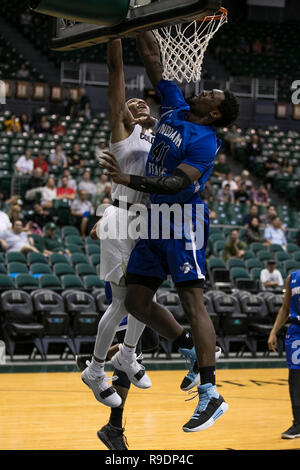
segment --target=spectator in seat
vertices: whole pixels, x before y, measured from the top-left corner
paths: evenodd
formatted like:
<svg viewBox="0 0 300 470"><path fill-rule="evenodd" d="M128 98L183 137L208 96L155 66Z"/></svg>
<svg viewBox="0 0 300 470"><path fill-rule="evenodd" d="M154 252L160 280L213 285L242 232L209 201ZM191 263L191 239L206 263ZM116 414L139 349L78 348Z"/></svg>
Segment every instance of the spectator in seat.
<svg viewBox="0 0 300 470"><path fill-rule="evenodd" d="M68 165L75 168L79 168L83 166L82 154L80 153L80 149L79 144L74 144L73 147L72 152L69 154L67 156Z"/></svg>
<svg viewBox="0 0 300 470"><path fill-rule="evenodd" d="M277 217L277 213L274 205L270 205L267 207L267 211L266 214L262 215L261 218L261 222L266 226L271 225L273 220L276 215Z"/></svg>
<svg viewBox="0 0 300 470"><path fill-rule="evenodd" d="M39 203L35 203L33 207L33 214L30 215L30 221L33 221L42 231L46 224L52 221L52 216L50 211L43 208Z"/></svg>
<svg viewBox="0 0 300 470"><path fill-rule="evenodd" d="M100 158L104 151L109 151L109 149L106 144L106 139L102 138L100 139L99 140L98 144L95 148L95 158L98 159Z"/></svg>
<svg viewBox="0 0 300 470"><path fill-rule="evenodd" d="M66 133L66 128L62 123L62 122L60 118L54 126L53 125L52 131L53 135L55 135L64 136Z"/></svg>
<svg viewBox="0 0 300 470"><path fill-rule="evenodd" d="M204 202L208 203L213 202L215 197L216 193L215 189L213 188L209 180L208 180L205 185L205 187L202 193L201 194L201 198Z"/></svg>
<svg viewBox="0 0 300 470"><path fill-rule="evenodd" d="M224 260L227 261L228 259L235 258L242 258L245 254L246 244L240 240L239 231L236 229L232 229L230 239L225 243L224 250Z"/></svg>
<svg viewBox="0 0 300 470"><path fill-rule="evenodd" d="M39 190L37 191L41 192L41 204L43 208L52 208L52 201L57 198L57 189L56 187L54 177L50 176L47 181L45 186L37 189Z"/></svg>
<svg viewBox="0 0 300 470"><path fill-rule="evenodd" d="M101 195L104 191L105 185L109 182L108 175L107 175L104 173L102 173L99 180L96 184L96 186L97 194Z"/></svg>
<svg viewBox="0 0 300 470"><path fill-rule="evenodd" d="M84 190L86 191L88 195L92 195L96 194L96 186L91 180L91 173L89 169L85 170L82 176L82 180L79 182L78 186L78 190Z"/></svg>
<svg viewBox="0 0 300 470"><path fill-rule="evenodd" d="M293 173L293 168L289 161L289 159L288 157L284 157L282 162L281 165L281 172L289 175Z"/></svg>
<svg viewBox="0 0 300 470"><path fill-rule="evenodd" d="M110 198L106 197L104 197L102 201L102 205L104 204L111 205L112 202Z"/></svg>
<svg viewBox="0 0 300 470"><path fill-rule="evenodd" d="M218 177L225 178L230 172L230 168L226 161L226 156L224 153L220 153L222 154L219 154L217 162L214 164L213 175Z"/></svg>
<svg viewBox="0 0 300 470"><path fill-rule="evenodd" d="M36 167L33 171L33 175L29 178L26 189L26 191L33 189L38 188L44 185L44 181L43 172L42 168L38 167Z"/></svg>
<svg viewBox="0 0 300 470"><path fill-rule="evenodd" d="M43 254L46 256L50 256L54 253L65 254L70 257L71 256L71 252L66 248L65 248L63 240L55 234L56 229L56 225L52 222L50 222L45 225L44 231L43 244L44 245Z"/></svg>
<svg viewBox="0 0 300 470"><path fill-rule="evenodd" d="M58 186L57 189L57 193L56 195L57 199L63 199L74 200L76 196L76 191L68 186L68 179L65 175L61 180L61 186Z"/></svg>
<svg viewBox="0 0 300 470"><path fill-rule="evenodd" d="M252 137L251 142L248 142L248 143L245 150L246 156L247 156L250 168L254 168L255 159L256 157L261 155L262 149L261 143L259 141L259 136L255 134Z"/></svg>
<svg viewBox="0 0 300 470"><path fill-rule="evenodd" d="M255 54L261 54L262 52L262 44L260 40L258 39L256 39L252 46L252 52Z"/></svg>
<svg viewBox="0 0 300 470"><path fill-rule="evenodd" d="M66 154L63 152L62 147L61 145L57 145L55 149L55 151L52 151L49 156L49 160L51 165L55 167L60 167L65 168L68 166Z"/></svg>
<svg viewBox="0 0 300 470"><path fill-rule="evenodd" d="M287 244L286 238L284 232L282 228L282 223L279 217L275 216L272 221L271 225L266 227L265 230L264 235L265 239L270 243L268 244L276 244L281 245L284 250L286 250Z"/></svg>
<svg viewBox="0 0 300 470"><path fill-rule="evenodd" d="M17 118L15 114L12 114L10 118L4 122L4 127L6 132L20 133L22 129L21 130L21 126L19 118Z"/></svg>
<svg viewBox="0 0 300 470"><path fill-rule="evenodd" d="M232 173L228 173L227 176L227 177L222 183L222 188L224 188L228 183L230 186L230 190L232 191L236 191L238 188L238 186L233 177Z"/></svg>
<svg viewBox="0 0 300 470"><path fill-rule="evenodd" d="M249 178L250 174L248 170L243 170L241 174L241 176L238 181L239 188L241 184L244 183L246 184L246 187L247 191L251 191L253 187L253 181Z"/></svg>
<svg viewBox="0 0 300 470"><path fill-rule="evenodd" d="M269 197L268 193L266 189L263 185L260 185L258 189L258 190L253 193L253 202L255 205L262 206L268 206L269 202Z"/></svg>
<svg viewBox="0 0 300 470"><path fill-rule="evenodd" d="M85 112L86 110L88 104L90 109L91 102L90 98L87 96L86 91L84 88L81 88L79 91L80 96L79 103L79 108L80 112Z"/></svg>
<svg viewBox="0 0 300 470"><path fill-rule="evenodd" d="M246 184L243 182L242 182L239 187L239 188L234 194L235 203L242 204L250 204L250 198L246 188Z"/></svg>
<svg viewBox="0 0 300 470"><path fill-rule="evenodd" d="M21 64L21 66L19 70L17 71L16 78L19 79L24 79L24 80L28 79L30 75L28 69L26 68L26 64Z"/></svg>
<svg viewBox="0 0 300 470"><path fill-rule="evenodd" d="M49 133L51 130L51 125L49 121L47 120L47 116L43 115L44 116L41 116L39 124L35 126L35 132L39 134L40 133Z"/></svg>
<svg viewBox="0 0 300 470"><path fill-rule="evenodd" d="M111 183L107 182L104 187L104 190L102 194L100 195L101 201L103 204L103 199L106 198L108 198L110 201L111 203L111 191L112 187Z"/></svg>
<svg viewBox="0 0 300 470"><path fill-rule="evenodd" d="M233 157L236 144L244 141L244 139L237 125L233 124L229 129L225 135L224 139L228 144L230 149L230 153Z"/></svg>
<svg viewBox="0 0 300 470"><path fill-rule="evenodd" d="M258 206L254 205L252 205L250 209L250 210L249 214L246 214L243 220L243 224L246 226L248 226L253 217L259 218L258 213Z"/></svg>
<svg viewBox="0 0 300 470"><path fill-rule="evenodd" d="M276 288L283 288L284 284L282 276L280 272L276 267L276 262L273 260L268 260L267 263L266 268L261 271L260 278L261 286L264 291L267 290L276 290Z"/></svg>
<svg viewBox="0 0 300 470"><path fill-rule="evenodd" d="M80 227L81 236L85 239L88 221L89 217L94 214L94 209L91 203L87 198L87 193L84 189L79 192L79 198L74 200L71 205L71 214L75 217L76 221L76 225Z"/></svg>
<svg viewBox="0 0 300 470"><path fill-rule="evenodd" d="M68 95L65 101L64 102L64 115L72 117L76 116L75 115L75 101L73 98L71 90L69 90L68 93Z"/></svg>
<svg viewBox="0 0 300 470"><path fill-rule="evenodd" d="M273 152L269 157L266 163L265 164L265 168L267 172L266 175L265 174L268 189L272 189L271 188L273 184L274 177L281 172L281 166L279 160L279 156L277 152Z"/></svg>
<svg viewBox="0 0 300 470"><path fill-rule="evenodd" d="M68 179L68 186L76 191L77 189L77 184L75 180L71 176L70 170L67 168L66 167L63 171L62 179L63 177L67 177ZM61 186L61 178L58 183L58 186Z"/></svg>
<svg viewBox="0 0 300 470"><path fill-rule="evenodd" d="M23 175L29 175L33 174L34 164L32 156L32 152L30 149L26 149L25 154L18 159L15 165L16 170L18 175L22 176Z"/></svg>
<svg viewBox="0 0 300 470"><path fill-rule="evenodd" d="M28 115L26 113L22 113L24 114L21 114L20 119L21 132L25 132L30 133L33 131L32 126L32 124L30 120L29 119Z"/></svg>
<svg viewBox="0 0 300 470"><path fill-rule="evenodd" d="M234 201L234 195L232 191L230 189L230 185L228 184L226 184L223 189L221 187L219 190L217 195L217 199L221 202L226 203L233 203Z"/></svg>
<svg viewBox="0 0 300 470"><path fill-rule="evenodd" d="M22 208L20 204L17 202L12 204L8 212L8 216L12 224L17 220L23 220L24 218L24 216L22 212Z"/></svg>
<svg viewBox="0 0 300 470"><path fill-rule="evenodd" d="M268 247L268 244L265 239L260 233L260 228L259 221L258 217L253 217L250 221L247 229L245 233L245 240L248 245L254 242L255 242L261 243Z"/></svg>
<svg viewBox="0 0 300 470"><path fill-rule="evenodd" d="M34 168L39 168L42 170L43 174L48 175L49 171L49 166L46 159L46 154L42 152L34 159Z"/></svg>
<svg viewBox="0 0 300 470"><path fill-rule="evenodd" d="M29 252L39 252L34 246L34 242L32 238L26 234L24 230L23 223L21 220L15 220L12 226L12 230L6 230L2 235L2 239L4 243L2 246L4 247L5 251L10 252L20 252L26 254Z"/></svg>

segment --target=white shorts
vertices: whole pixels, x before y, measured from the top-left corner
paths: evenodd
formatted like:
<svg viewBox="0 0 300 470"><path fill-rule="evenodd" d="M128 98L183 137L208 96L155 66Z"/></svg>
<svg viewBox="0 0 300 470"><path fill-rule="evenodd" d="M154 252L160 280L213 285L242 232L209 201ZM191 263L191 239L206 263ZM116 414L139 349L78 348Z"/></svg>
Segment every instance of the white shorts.
<svg viewBox="0 0 300 470"><path fill-rule="evenodd" d="M137 241L125 236L120 235L120 222L123 217L127 217L127 222L129 223L137 217L128 211L114 206L109 206L104 213L101 222L101 230L107 230L107 226L111 227L115 224L116 230L113 237L101 237L100 271L100 279L118 284L126 272L127 265L132 251L136 245Z"/></svg>

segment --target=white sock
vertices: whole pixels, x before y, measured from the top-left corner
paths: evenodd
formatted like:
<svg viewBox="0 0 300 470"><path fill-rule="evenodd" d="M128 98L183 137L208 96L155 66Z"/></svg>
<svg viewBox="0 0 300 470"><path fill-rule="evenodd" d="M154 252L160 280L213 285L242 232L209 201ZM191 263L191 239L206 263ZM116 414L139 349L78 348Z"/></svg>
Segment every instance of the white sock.
<svg viewBox="0 0 300 470"><path fill-rule="evenodd" d="M121 353L122 355L126 361L131 362L134 360L135 356L135 347L130 347L126 346L124 343L122 344Z"/></svg>
<svg viewBox="0 0 300 470"><path fill-rule="evenodd" d="M91 363L89 367L89 371L94 375L100 376L105 374L104 368L105 362L100 363L93 358L92 359Z"/></svg>

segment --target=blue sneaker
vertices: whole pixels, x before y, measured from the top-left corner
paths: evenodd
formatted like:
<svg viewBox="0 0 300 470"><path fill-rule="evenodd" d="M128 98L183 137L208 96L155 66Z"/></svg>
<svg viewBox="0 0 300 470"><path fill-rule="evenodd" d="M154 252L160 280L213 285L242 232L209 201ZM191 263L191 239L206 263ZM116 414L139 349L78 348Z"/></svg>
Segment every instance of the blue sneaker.
<svg viewBox="0 0 300 470"><path fill-rule="evenodd" d="M217 393L216 387L210 383L198 386L199 401L194 413L191 418L183 427L183 432L196 432L204 430L212 426L217 419L227 411L229 407L222 396Z"/></svg>
<svg viewBox="0 0 300 470"><path fill-rule="evenodd" d="M195 349L194 347L191 349L187 349L179 348L179 353L186 358L189 362L189 371L184 378L182 382L180 387L182 391L187 391L191 389L200 383L200 376L197 363ZM216 347L215 360L217 361L221 355L222 351L220 347Z"/></svg>

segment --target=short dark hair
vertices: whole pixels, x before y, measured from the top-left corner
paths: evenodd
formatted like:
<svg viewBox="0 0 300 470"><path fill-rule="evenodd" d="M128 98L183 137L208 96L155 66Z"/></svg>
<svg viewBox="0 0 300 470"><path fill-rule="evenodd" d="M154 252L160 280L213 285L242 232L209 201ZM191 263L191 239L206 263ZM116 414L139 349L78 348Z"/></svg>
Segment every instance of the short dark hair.
<svg viewBox="0 0 300 470"><path fill-rule="evenodd" d="M234 94L228 90L225 90L224 93L225 99L220 103L218 110L222 113L222 117L213 123L215 127L226 127L233 123L237 119L239 112L239 104Z"/></svg>

